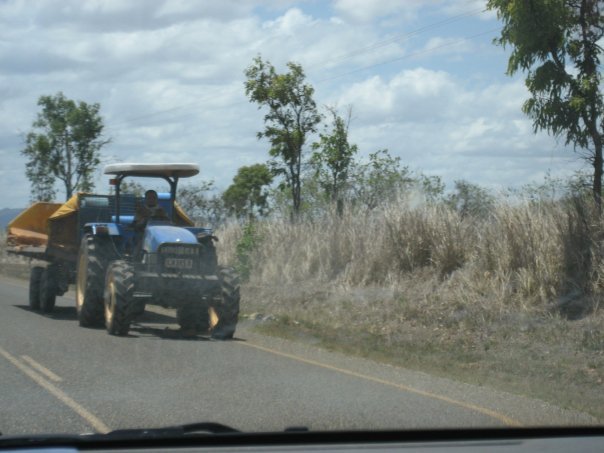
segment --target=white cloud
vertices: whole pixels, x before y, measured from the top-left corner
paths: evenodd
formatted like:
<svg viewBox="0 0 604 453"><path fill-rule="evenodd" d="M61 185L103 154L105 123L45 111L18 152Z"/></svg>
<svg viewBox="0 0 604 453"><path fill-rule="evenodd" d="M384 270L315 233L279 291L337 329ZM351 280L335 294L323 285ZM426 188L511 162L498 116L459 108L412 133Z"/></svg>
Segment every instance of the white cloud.
<svg viewBox="0 0 604 453"><path fill-rule="evenodd" d="M496 19L496 11L487 9L487 0L445 0L445 4L443 9L448 15L455 16L462 14L478 12L480 11L480 14L476 14L477 19L484 21Z"/></svg>
<svg viewBox="0 0 604 453"><path fill-rule="evenodd" d="M455 85L449 74L441 71L432 71L422 68L402 71L386 82L376 75L362 82L351 85L339 98L337 103L341 105L353 105L358 112L369 122L373 123L406 121L415 122L429 120L449 114L448 108L443 107L451 102L451 94L455 94Z"/></svg>
<svg viewBox="0 0 604 453"><path fill-rule="evenodd" d="M403 1L397 0L374 0L370 1L360 0L335 0L333 6L336 11L343 16L354 21L363 22L368 22L391 15L402 16L406 18L413 17L421 7L426 5L427 2L419 0L407 0Z"/></svg>
<svg viewBox="0 0 604 453"><path fill-rule="evenodd" d="M301 28L311 26L317 22L310 16L304 14L299 8L291 8L285 12L285 14L274 20L268 21L263 24L263 29L269 29L280 35L291 35L296 32Z"/></svg>
<svg viewBox="0 0 604 453"><path fill-rule="evenodd" d="M213 2L155 0L63 2L12 0L0 2L0 153L3 172L0 190L15 190L9 206L20 207L27 202L29 186L24 176L24 160L20 153L23 134L28 131L38 110L37 97L63 91L69 98L100 103L111 144L105 148L105 160L137 161L181 160L200 163L204 179L215 179L219 187L228 185L239 166L267 160L267 142L255 139L265 113L248 102L243 91L244 71L258 52L282 71L287 61L301 62L316 93L317 104L353 105L352 139L360 145L362 155L386 147L414 167L452 179L462 177L479 182L514 181L540 173L544 159L554 165L562 158L573 158L544 134L533 135L530 122L519 110L527 91L520 80L507 79L487 66L480 67L482 47L476 46L469 52L457 51L457 57L474 63L472 70L450 66L438 51L426 52L421 60L401 57L450 42L445 28L432 30L418 43L403 39L399 24L411 19L419 21L414 29L452 16L454 5L463 10L463 2L441 1L408 1L360 2L339 0L328 10L319 2L309 4L280 0L267 4L249 1ZM420 22L426 10L431 12L426 22ZM467 20L483 21L482 15ZM392 20L393 27L383 25Z"/></svg>
<svg viewBox="0 0 604 453"><path fill-rule="evenodd" d="M444 55L448 57L452 57L463 53L467 53L473 50L472 42L464 38L454 37L441 37L437 36L429 39L421 50L418 51L418 55L424 52L430 52L429 58L433 58L436 56Z"/></svg>
<svg viewBox="0 0 604 453"><path fill-rule="evenodd" d="M129 11L131 7L131 3L129 6L129 2L125 2L120 0L89 0L81 3L81 8L84 13L91 14L97 14L95 15L122 13ZM64 3L64 5L71 9L71 8Z"/></svg>
<svg viewBox="0 0 604 453"><path fill-rule="evenodd" d="M351 127L351 138L365 154L385 147L413 168L421 168L429 174L439 174L449 181L463 178L490 186L510 186L542 173L545 164L556 171L560 168L575 169L580 165L566 147L558 145L544 133L534 134L530 120L523 115L520 108L528 93L521 80L511 80L504 83L495 83L479 88L446 72L419 68L400 72L389 79L374 76L348 87L332 103L340 105L354 105L354 120Z"/></svg>

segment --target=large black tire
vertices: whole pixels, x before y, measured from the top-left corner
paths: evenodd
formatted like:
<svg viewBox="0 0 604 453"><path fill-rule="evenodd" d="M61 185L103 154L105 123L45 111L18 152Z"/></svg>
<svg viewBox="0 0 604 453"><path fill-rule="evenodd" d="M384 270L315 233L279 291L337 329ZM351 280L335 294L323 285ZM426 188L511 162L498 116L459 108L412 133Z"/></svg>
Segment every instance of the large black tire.
<svg viewBox="0 0 604 453"><path fill-rule="evenodd" d="M42 273L45 268L38 266L32 267L30 272L29 293L29 308L34 311L40 310L40 282Z"/></svg>
<svg viewBox="0 0 604 453"><path fill-rule="evenodd" d="M135 300L133 296L135 275L132 267L127 261L115 261L110 264L106 274L104 297L104 313L106 327L109 334L121 336L127 335L129 330L131 321L136 314Z"/></svg>
<svg viewBox="0 0 604 453"><path fill-rule="evenodd" d="M217 299L217 303L213 304L212 308L217 318L217 322L211 327L211 338L224 340L233 338L238 320L240 305L240 288L239 277L234 269L226 267L219 267L218 270L221 283L221 297Z"/></svg>
<svg viewBox="0 0 604 453"><path fill-rule="evenodd" d="M56 271L56 267L51 264L44 268L41 274L40 281L39 294L40 308L43 313L50 313L54 309L57 295L57 282L58 276Z"/></svg>
<svg viewBox="0 0 604 453"><path fill-rule="evenodd" d="M81 327L98 327L103 325L103 290L105 278L105 270L110 252L107 248L112 245L107 240L103 240L90 236L84 236L81 242L78 257L76 283L76 306L79 323Z"/></svg>
<svg viewBox="0 0 604 453"><path fill-rule="evenodd" d="M204 303L199 303L197 304L190 304L177 309L177 321L183 332L188 334L207 333L210 326L210 318L208 306Z"/></svg>

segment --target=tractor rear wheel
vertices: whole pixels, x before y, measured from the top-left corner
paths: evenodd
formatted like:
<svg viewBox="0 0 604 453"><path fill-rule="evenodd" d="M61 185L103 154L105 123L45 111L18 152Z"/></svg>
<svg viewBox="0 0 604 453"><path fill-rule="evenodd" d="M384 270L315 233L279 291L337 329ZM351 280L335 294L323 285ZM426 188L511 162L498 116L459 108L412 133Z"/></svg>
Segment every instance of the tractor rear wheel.
<svg viewBox="0 0 604 453"><path fill-rule="evenodd" d="M217 303L212 305L212 309L218 321L211 327L211 334L212 338L221 340L232 339L237 325L240 306L240 289L239 278L236 272L233 268L225 267L220 266L218 270L221 283L221 297L217 299Z"/></svg>
<svg viewBox="0 0 604 453"><path fill-rule="evenodd" d="M114 261L108 268L105 284L104 303L104 308L105 322L108 333L113 335L124 336L128 334L131 322L135 314L134 293L134 272L131 265L124 261Z"/></svg>
<svg viewBox="0 0 604 453"><path fill-rule="evenodd" d="M83 237L80 246L77 264L76 295L75 299L79 325L83 327L97 327L102 325L103 319L103 286L105 278L105 269L108 259L109 253L106 249L109 241L87 235Z"/></svg>
<svg viewBox="0 0 604 453"><path fill-rule="evenodd" d="M44 268L41 274L39 292L40 308L43 313L50 313L54 309L57 295L57 281L58 277L56 271L56 267L51 264Z"/></svg>
<svg viewBox="0 0 604 453"><path fill-rule="evenodd" d="M40 309L40 286L41 276L44 268L39 266L32 267L30 272L29 293L29 309L36 311Z"/></svg>

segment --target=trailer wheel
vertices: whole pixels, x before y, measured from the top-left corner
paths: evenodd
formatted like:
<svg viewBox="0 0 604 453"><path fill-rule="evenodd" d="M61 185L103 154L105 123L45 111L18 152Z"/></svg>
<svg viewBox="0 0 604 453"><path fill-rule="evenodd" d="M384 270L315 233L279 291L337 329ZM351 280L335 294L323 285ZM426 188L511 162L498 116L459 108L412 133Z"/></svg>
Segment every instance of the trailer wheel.
<svg viewBox="0 0 604 453"><path fill-rule="evenodd" d="M85 327L94 327L101 326L103 321L103 288L105 273L105 267L108 260L108 252L104 248L100 240L91 236L84 236L80 245L77 266L76 291L76 307L80 326Z"/></svg>
<svg viewBox="0 0 604 453"><path fill-rule="evenodd" d="M226 267L219 267L219 277L221 281L221 296L218 300L218 303L214 304L212 308L217 318L217 321L211 330L211 334L212 338L221 340L232 339L237 325L240 306L240 290L239 277L234 269Z"/></svg>
<svg viewBox="0 0 604 453"><path fill-rule="evenodd" d="M109 334L121 336L127 335L129 330L132 319L135 314L134 294L134 272L131 265L124 261L114 261L108 268L105 284L104 301L104 310L106 327Z"/></svg>
<svg viewBox="0 0 604 453"><path fill-rule="evenodd" d="M187 334L202 333L208 332L210 325L210 317L208 308L206 304L200 303L202 304L190 304L177 309L177 321L183 332Z"/></svg>
<svg viewBox="0 0 604 453"><path fill-rule="evenodd" d="M57 293L57 274L53 265L50 265L45 268L43 268L40 279L39 294L39 300L40 308L43 313L50 313L54 309Z"/></svg>
<svg viewBox="0 0 604 453"><path fill-rule="evenodd" d="M40 287L42 271L45 269L39 266L35 266L31 268L30 276L29 289L29 309L36 311L40 309Z"/></svg>

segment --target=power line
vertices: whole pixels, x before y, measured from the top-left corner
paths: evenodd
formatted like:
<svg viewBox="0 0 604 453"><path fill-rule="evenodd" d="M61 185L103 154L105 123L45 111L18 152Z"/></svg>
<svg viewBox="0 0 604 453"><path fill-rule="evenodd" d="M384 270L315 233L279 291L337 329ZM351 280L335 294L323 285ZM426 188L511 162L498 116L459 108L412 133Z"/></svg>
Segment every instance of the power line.
<svg viewBox="0 0 604 453"><path fill-rule="evenodd" d="M329 81L343 77L384 65L436 51L436 50L461 44L473 39L501 30L501 26L493 29L462 38L458 40L445 43L441 45L426 49L414 52L378 63L366 66L350 71L318 80L318 82ZM239 88L233 89L219 95L210 96L188 103L167 109L136 117L109 126L114 129L120 129L130 124L175 111L181 110L187 107L200 104L208 100L214 99L226 94L235 93ZM221 108L226 108L245 103L244 101L238 101L225 106Z"/></svg>
<svg viewBox="0 0 604 453"><path fill-rule="evenodd" d="M480 8L469 10L464 12L440 21L429 24L398 36L392 37L352 51L328 61L340 62L371 51L378 49L394 42L411 38L432 29L441 27L478 14L485 13L485 9ZM236 93L240 88L233 87L232 89L222 93L208 96L194 101L182 104L166 109L126 119L110 125L110 128L119 129L132 124L172 112L178 111L222 96ZM416 52L379 63L363 67L334 76L317 80L320 82L327 81L339 78L369 69L433 51L444 47L448 47L489 33L496 30L490 30L488 31L467 37L455 42L451 42L435 47ZM308 66L311 67L323 66L324 63ZM240 104L244 102L237 102L229 106Z"/></svg>
<svg viewBox="0 0 604 453"><path fill-rule="evenodd" d="M434 28L438 28L461 20L465 18L484 13L486 10L482 8L467 11L440 21L424 26L406 33L397 35L388 39L376 42L368 46L357 49L329 60L329 62L339 62L344 61L367 52L375 50L398 41L405 41L411 38ZM320 64L310 65L311 68Z"/></svg>
<svg viewBox="0 0 604 453"><path fill-rule="evenodd" d="M112 124L111 127L117 128L144 120L175 111L177 111L194 105L198 105L207 101L219 98L225 95L234 94L239 91L240 88L233 87L225 92L219 93L221 94L208 95L190 102L166 109L156 111L151 113L129 118L123 120Z"/></svg>
<svg viewBox="0 0 604 453"><path fill-rule="evenodd" d="M469 36L434 47L414 52L395 58L378 63L366 66L337 75L330 77L318 80L320 82L329 81L377 67L392 63L398 61L428 53L450 46L461 44L471 39L474 39L481 36L501 30L501 27L500 27Z"/></svg>

